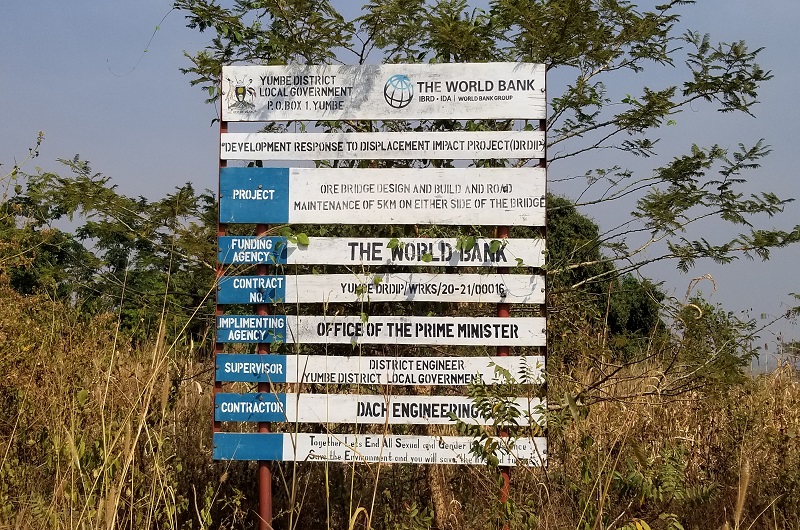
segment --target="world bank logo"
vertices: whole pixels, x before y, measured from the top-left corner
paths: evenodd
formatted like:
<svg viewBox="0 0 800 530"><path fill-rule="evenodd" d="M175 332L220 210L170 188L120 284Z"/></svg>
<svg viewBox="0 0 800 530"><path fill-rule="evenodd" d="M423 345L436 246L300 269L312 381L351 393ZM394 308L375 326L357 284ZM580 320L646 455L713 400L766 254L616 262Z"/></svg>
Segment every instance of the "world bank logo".
<svg viewBox="0 0 800 530"><path fill-rule="evenodd" d="M414 92L413 85L409 77L403 74L397 74L390 77L386 82L384 89L384 94L386 102L392 107L398 109L408 106L412 100Z"/></svg>

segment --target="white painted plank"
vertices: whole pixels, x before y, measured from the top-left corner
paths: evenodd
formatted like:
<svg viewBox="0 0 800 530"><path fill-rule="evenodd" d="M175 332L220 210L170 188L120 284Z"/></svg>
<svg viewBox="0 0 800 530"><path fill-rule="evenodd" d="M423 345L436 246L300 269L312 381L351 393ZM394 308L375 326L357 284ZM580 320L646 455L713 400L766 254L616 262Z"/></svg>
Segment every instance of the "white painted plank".
<svg viewBox="0 0 800 530"><path fill-rule="evenodd" d="M216 369L216 381L242 382L350 384L459 386L474 383L494 384L507 381L501 370L506 371L517 382L529 384L541 384L545 360L544 356L412 357L293 355L217 354L215 359Z"/></svg>
<svg viewBox="0 0 800 530"><path fill-rule="evenodd" d="M223 276L218 279L217 303L224 304L318 303L375 302L466 302L536 304L544 303L544 277L535 275L507 274L441 274L419 273L353 273L345 274L242 276Z"/></svg>
<svg viewBox="0 0 800 530"><path fill-rule="evenodd" d="M457 131L453 132L385 132L363 133L222 133L220 145L220 158L224 160L382 160L386 159L421 160L449 159L460 160L487 159L524 159L543 158L545 153L545 136L543 131L484 131L470 132Z"/></svg>
<svg viewBox="0 0 800 530"><path fill-rule="evenodd" d="M305 224L407 224L543 226L545 221L545 168L432 168L418 169L260 168L240 168L221 168L220 175L220 223Z"/></svg>
<svg viewBox="0 0 800 530"><path fill-rule="evenodd" d="M256 422L339 423L409 425L452 425L457 420L468 424L493 425L495 420L490 416L484 416L472 398L462 396L412 395L322 394L302 393L298 394L256 392L243 394L231 393L215 393L215 421ZM527 426L531 420L538 425L544 425L543 402L537 398L519 397L503 401L505 418L513 414L517 425Z"/></svg>
<svg viewBox="0 0 800 530"><path fill-rule="evenodd" d="M434 464L470 464L485 465L485 461L472 455L470 451L476 439L470 437L378 434L353 434L267 433L213 433L213 460L267 460L282 461L398 464L403 463ZM498 448L495 453L499 465L533 467L546 463L547 439L543 437L511 439L505 438L494 438Z"/></svg>
<svg viewBox="0 0 800 530"><path fill-rule="evenodd" d="M289 242L286 237L223 236L218 239L219 248L218 261L224 264L319 264L365 266L399 266L512 267L541 267L544 263L545 240L539 239L494 239L477 238L474 246L467 250L459 249L459 240L454 238L356 238L310 237L308 246ZM492 253L494 241L499 241L500 247Z"/></svg>
<svg viewBox="0 0 800 530"><path fill-rule="evenodd" d="M440 64L326 65L250 66L222 66L222 120L227 121L356 120L477 119L542 119L546 118L545 65L525 63L448 63Z"/></svg>
<svg viewBox="0 0 800 530"><path fill-rule="evenodd" d="M217 343L272 343L383 344L423 345L428 344L472 346L545 346L545 319L540 317L499 318L493 317L427 317L405 316L370 316L366 322L356 316L284 316L227 315L217 317Z"/></svg>

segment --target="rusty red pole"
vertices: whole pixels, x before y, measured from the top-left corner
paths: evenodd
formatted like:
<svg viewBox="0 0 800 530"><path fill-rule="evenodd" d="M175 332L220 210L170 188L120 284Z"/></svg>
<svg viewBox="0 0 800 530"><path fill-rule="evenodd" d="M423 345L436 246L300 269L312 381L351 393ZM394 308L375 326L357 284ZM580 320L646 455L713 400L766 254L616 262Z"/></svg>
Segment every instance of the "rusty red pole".
<svg viewBox="0 0 800 530"><path fill-rule="evenodd" d="M258 461L258 487L259 493L258 526L259 530L272 530L272 505L271 472L268 461ZM269 354L269 344L257 344L257 354ZM256 307L257 315L265 315L269 313L267 304L261 304ZM258 433L264 433L269 432L269 423L258 422ZM226 236L226 226L218 221L217 237ZM268 229L266 225L257 225L256 236L266 235ZM258 392L270 392L270 383L258 383ZM228 122L220 120L220 142L221 135L228 132ZM215 341L214 351L216 367L216 354L223 352L224 345ZM215 378L213 396L222 391L222 383ZM224 267L218 261L216 271L217 280L224 274ZM257 275L267 275L266 265L257 265ZM215 316L223 315L223 307L217 303L215 309ZM213 421L213 432L220 432L221 428L220 422ZM227 161L219 158L219 169L227 167ZM222 114L222 99L220 99L220 117ZM218 198L220 196L219 179L218 181Z"/></svg>
<svg viewBox="0 0 800 530"><path fill-rule="evenodd" d="M214 363L216 367L216 355L223 352L224 345L216 341L216 321L215 323ZM215 297L218 292L216 283L224 272L224 266L217 261L216 269L215 288ZM216 380L215 374L212 396L212 400L215 400L216 394L222 391L222 383ZM221 237L226 235L226 225L219 223L219 216L217 219L217 238ZM212 416L213 432L220 432L221 428L221 423L215 420L214 409L212 405ZM222 134L227 132L228 128L228 123L220 120L220 140ZM223 315L223 308L217 301L215 304L215 317ZM219 170L227 166L227 161L219 158ZM220 190L219 186L220 182L218 177L218 206L219 204Z"/></svg>
<svg viewBox="0 0 800 530"><path fill-rule="evenodd" d="M269 466L269 461L258 460L259 520L259 530L273 530L272 521L273 517L272 510L272 499L271 470ZM256 236L261 237L267 235L268 231L267 225L261 224L256 225ZM257 346L257 354L270 354L270 344L262 343ZM258 315L269 315L269 306L266 304L258 304L256 310ZM258 382L258 392L271 392L271 386L269 382ZM265 422L258 422L258 433L269 433L269 424ZM267 275L267 265L261 263L257 268L257 275Z"/></svg>
<svg viewBox="0 0 800 530"><path fill-rule="evenodd" d="M501 466L501 474L503 481L500 490L500 503L506 503L510 496L510 488L511 468L508 466ZM497 305L497 317L502 318L510 317L511 304L505 303L501 303ZM498 226L496 230L496 237L499 239L504 239L509 237L509 226ZM497 346L497 356L508 356L510 351L509 346ZM546 168L546 151L544 155L539 161L538 167ZM539 121L539 129L546 132L546 120L543 119ZM506 267L501 267L496 271L500 274L509 274L510 270ZM546 222L540 234L543 239L546 237ZM507 521L503 521L502 526L502 530L508 530L508 525ZM499 436L508 436L508 431L502 429ZM541 313L546 317L546 299ZM547 347L545 344L545 357L547 353ZM545 191L547 186L545 180Z"/></svg>
<svg viewBox="0 0 800 530"><path fill-rule="evenodd" d="M500 502L504 504L508 501L510 494L510 475L511 468L508 466L502 466L500 470L503 483L500 489ZM504 318L510 317L511 304L505 303L499 303L497 306L497 317ZM509 237L509 226L498 226L496 230L496 235L498 239L505 239ZM498 356L508 356L510 351L510 346L497 346L496 351ZM497 269L498 274L509 274L510 270L506 267L501 267ZM503 519L502 530L507 530L508 526L507 522ZM499 436L508 436L508 431L502 429Z"/></svg>
<svg viewBox="0 0 800 530"><path fill-rule="evenodd" d="M547 146L546 141L547 119L539 120L539 129L545 133L545 151L542 158L539 161L539 167L546 169L547 167L547 157L546 152ZM547 328L548 311L547 306L548 301L546 287L547 282L546 275L542 275L545 279L545 298L544 303L541 307L541 315L545 320L545 328ZM547 211L545 207L545 221L544 225L541 229L540 236L546 246L547 236ZM545 335L545 344L543 349L544 363L546 369L548 354L549 353L547 335ZM548 179L545 177L545 196L547 195L548 187ZM547 383L545 378L544 394L546 395ZM543 465L547 466L546 461ZM544 203L548 203L546 199Z"/></svg>

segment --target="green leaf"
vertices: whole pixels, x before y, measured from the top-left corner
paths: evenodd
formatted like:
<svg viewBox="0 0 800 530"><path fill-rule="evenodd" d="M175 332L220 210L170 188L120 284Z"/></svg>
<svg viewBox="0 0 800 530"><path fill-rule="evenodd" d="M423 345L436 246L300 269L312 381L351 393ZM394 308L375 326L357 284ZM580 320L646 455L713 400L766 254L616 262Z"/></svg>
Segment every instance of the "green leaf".
<svg viewBox="0 0 800 530"><path fill-rule="evenodd" d="M457 249L462 251L467 252L473 249L476 243L476 240L474 236L460 236L457 241L456 246Z"/></svg>
<svg viewBox="0 0 800 530"><path fill-rule="evenodd" d="M387 248L392 249L394 249L398 247L400 242L398 238L393 238L391 239L390 239L387 245Z"/></svg>
<svg viewBox="0 0 800 530"><path fill-rule="evenodd" d="M432 261L432 255L431 253L427 253L421 256L421 261L428 263Z"/></svg>
<svg viewBox="0 0 800 530"><path fill-rule="evenodd" d="M565 394L565 399L568 405L569 410L574 420L577 424L580 420L581 416L576 402L574 398L568 390Z"/></svg>
<svg viewBox="0 0 800 530"><path fill-rule="evenodd" d="M308 246L310 242L308 237L307 234L303 233L298 233L296 236L298 244L302 245L303 246Z"/></svg>
<svg viewBox="0 0 800 530"><path fill-rule="evenodd" d="M476 243L476 238L473 236L467 236L464 241L463 246L463 250L468 251L472 250L475 247Z"/></svg>

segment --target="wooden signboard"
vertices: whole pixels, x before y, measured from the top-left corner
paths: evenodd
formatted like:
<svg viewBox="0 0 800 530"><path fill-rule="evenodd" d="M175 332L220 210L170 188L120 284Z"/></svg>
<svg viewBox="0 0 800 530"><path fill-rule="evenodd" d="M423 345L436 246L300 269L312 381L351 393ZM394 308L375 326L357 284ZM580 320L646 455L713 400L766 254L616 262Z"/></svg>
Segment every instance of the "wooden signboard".
<svg viewBox="0 0 800 530"><path fill-rule="evenodd" d="M508 267L541 267L544 262L544 239L506 239L498 240L478 238L470 248L462 249L458 239L450 238L348 238L310 237L308 246L290 242L286 237L223 236L218 238L218 261L223 264L263 264L274 265L297 264L317 264L367 266L395 266Z"/></svg>
<svg viewBox="0 0 800 530"><path fill-rule="evenodd" d="M344 274L245 276L225 276L218 279L218 303L225 304L315 303L320 302L332 303L365 301L374 302L469 302L535 304L544 304L544 277L534 275L395 273Z"/></svg>
<svg viewBox="0 0 800 530"><path fill-rule="evenodd" d="M545 319L540 317L499 318L493 317L428 317L406 316L371 316L366 321L356 316L287 316L227 315L217 317L217 331L216 342L221 343L275 343L377 344L489 346L543 346L545 342Z"/></svg>
<svg viewBox="0 0 800 530"><path fill-rule="evenodd" d="M540 384L544 365L544 356L404 357L296 355L216 354L216 381L233 382L304 383L331 384L418 385L460 386L475 383L490 384L507 381L501 371L505 371L517 382L528 384Z"/></svg>
<svg viewBox="0 0 800 530"><path fill-rule="evenodd" d="M544 131L489 131L459 132L385 132L363 133L225 133L221 135L220 158L226 160L342 160L414 159L419 160L444 159L522 159L543 158L545 148Z"/></svg>
<svg viewBox="0 0 800 530"><path fill-rule="evenodd" d="M353 169L323 168L239 168L220 169L220 223L307 224L382 224L501 225L543 226L545 219L545 168Z"/></svg>
<svg viewBox="0 0 800 530"><path fill-rule="evenodd" d="M213 433L213 458L220 460L243 460L305 461L354 463L480 464L486 465L483 460L476 457L470 452L475 439L471 437L377 434L333 434L289 433ZM512 439L495 438L499 448L495 454L500 466L539 466L546 461L546 437Z"/></svg>
<svg viewBox="0 0 800 530"><path fill-rule="evenodd" d="M512 268L544 266L544 240L435 237L393 238L359 237L257 237L219 236L215 362L214 460L260 460L261 521L272 524L265 495L271 480L264 460L354 463L486 464L472 452L475 437L377 434L219 432L225 422L274 422L372 425L358 430L388 430L387 425L492 424L496 419L465 395L392 395L399 385L452 387L474 384L500 384L512 378L519 383L541 385L545 356L508 356L509 351L535 353L546 344L546 318L508 317L507 304L544 304L544 276ZM221 122L305 121L328 132L287 132L220 132L220 165L278 161L343 161L318 166L352 165L357 160L439 160L472 161L469 168L224 167L220 169L219 224L296 225L362 225L361 235L375 234L374 225L416 225L428 236L426 225L453 226L544 227L546 203L545 168L527 166L527 160L545 158L545 132L528 130L546 117L545 65L512 62L460 64L222 66ZM496 316L342 316L360 311L326 306L325 315L286 315L291 304L363 303L424 302L498 304ZM225 344L364 344L412 346L388 349L403 356L322 356L319 347L302 347L303 355L225 354ZM547 439L495 437L499 466L538 466L546 463ZM544 424L545 400L518 397L507 400L519 412L518 425ZM224 304L279 304L275 315L222 315ZM521 131L470 131L478 120L531 120ZM348 274L297 274L286 265L335 265L347 267ZM358 120L394 120L393 131L349 132ZM458 274L429 267L503 268L502 273ZM222 382L258 384L258 391L241 394L224 392ZM261 266L257 277L238 275L255 265L278 265L269 276ZM430 132L432 120L451 120L451 130ZM460 356L444 357L446 346L459 346ZM307 385L302 392L285 383ZM508 163L484 164L484 160L502 160ZM328 393L329 384L343 393Z"/></svg>
<svg viewBox="0 0 800 530"><path fill-rule="evenodd" d="M267 66L222 66L222 121L362 120L497 119L542 119L546 118L545 65L525 63L473 63L463 64L307 65Z"/></svg>

